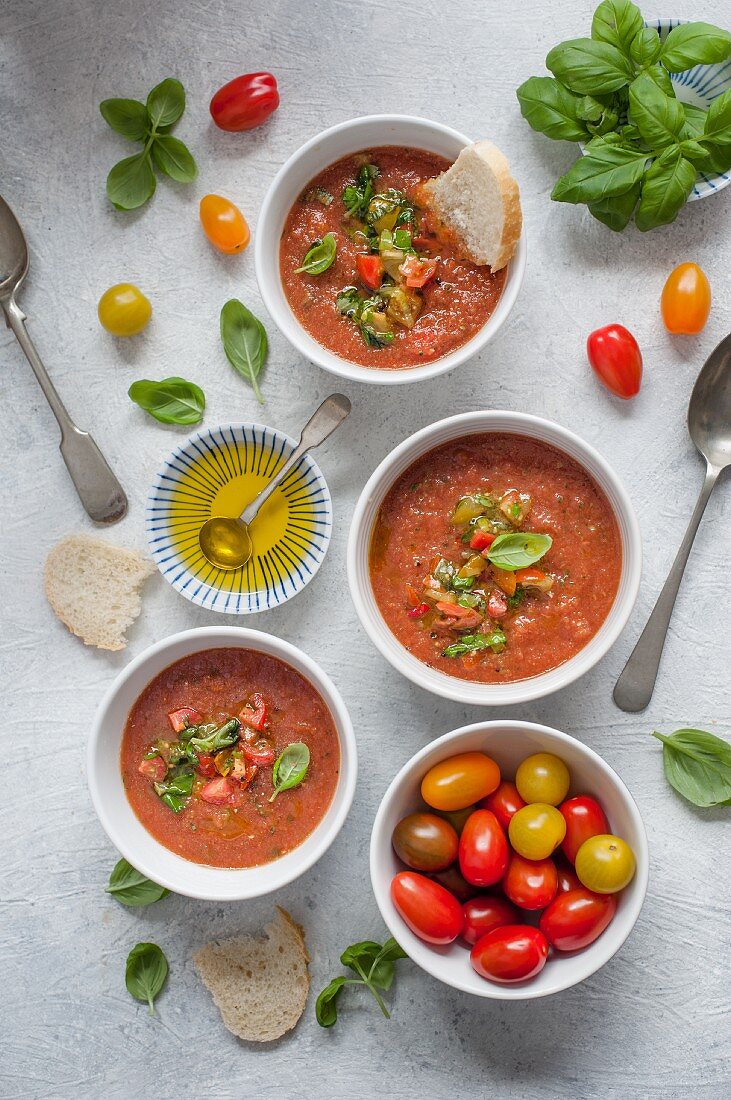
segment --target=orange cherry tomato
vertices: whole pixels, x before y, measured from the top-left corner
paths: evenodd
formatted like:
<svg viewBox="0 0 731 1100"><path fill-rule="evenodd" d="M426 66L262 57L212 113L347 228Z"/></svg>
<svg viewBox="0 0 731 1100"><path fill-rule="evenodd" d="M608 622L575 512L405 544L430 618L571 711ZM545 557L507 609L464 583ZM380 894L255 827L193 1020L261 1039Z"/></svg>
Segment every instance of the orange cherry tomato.
<svg viewBox="0 0 731 1100"><path fill-rule="evenodd" d="M493 759L480 752L468 752L453 756L436 764L427 772L422 781L421 790L422 798L432 808L443 811L452 811L464 809L490 794L496 789L500 781L500 769Z"/></svg>
<svg viewBox="0 0 731 1100"><path fill-rule="evenodd" d="M692 335L701 332L707 322L711 306L711 291L709 282L703 270L696 263L684 263L675 268L669 276L662 291L661 302L661 313L666 329L672 334Z"/></svg>
<svg viewBox="0 0 731 1100"><path fill-rule="evenodd" d="M249 243L250 232L244 216L235 204L221 196L210 194L202 198L200 204L200 218L203 229L210 243L221 252L231 254L243 251Z"/></svg>

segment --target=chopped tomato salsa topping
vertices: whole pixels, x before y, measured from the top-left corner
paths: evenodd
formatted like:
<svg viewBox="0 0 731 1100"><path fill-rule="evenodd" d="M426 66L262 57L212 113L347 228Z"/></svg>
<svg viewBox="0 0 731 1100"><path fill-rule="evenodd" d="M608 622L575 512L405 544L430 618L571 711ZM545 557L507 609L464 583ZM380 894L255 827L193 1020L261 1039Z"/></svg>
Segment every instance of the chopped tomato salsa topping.
<svg viewBox="0 0 731 1100"><path fill-rule="evenodd" d="M189 726L198 725L202 720L200 713L196 710L188 707L184 707L169 713L168 718L174 732L179 733Z"/></svg>

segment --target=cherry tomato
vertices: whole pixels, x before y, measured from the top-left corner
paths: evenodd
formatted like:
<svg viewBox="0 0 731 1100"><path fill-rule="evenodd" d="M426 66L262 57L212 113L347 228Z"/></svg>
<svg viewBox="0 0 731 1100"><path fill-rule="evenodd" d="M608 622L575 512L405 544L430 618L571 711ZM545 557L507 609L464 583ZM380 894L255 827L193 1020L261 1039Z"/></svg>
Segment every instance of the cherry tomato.
<svg viewBox="0 0 731 1100"><path fill-rule="evenodd" d="M528 860L517 854L513 854L502 883L505 894L515 905L528 910L540 910L548 906L557 893L558 877L556 867L551 859Z"/></svg>
<svg viewBox="0 0 731 1100"><path fill-rule="evenodd" d="M371 289L377 290L380 288L384 269L380 256L374 254L362 253L356 254L356 266L359 277L364 284Z"/></svg>
<svg viewBox="0 0 731 1100"><path fill-rule="evenodd" d="M420 871L429 872L442 870L452 864L457 857L458 847L458 837L456 831L449 822L434 814L419 812L407 816L398 823L393 832L392 843L397 856L408 866Z"/></svg>
<svg viewBox="0 0 731 1100"><path fill-rule="evenodd" d="M480 752L469 752L456 755L439 762L430 769L423 778L421 786L421 795L426 803L437 810L453 811L463 809L485 797L497 788L500 781L500 773L498 765L492 759Z"/></svg>
<svg viewBox="0 0 731 1100"><path fill-rule="evenodd" d="M464 924L462 932L462 937L468 944L475 944L479 938L494 928L505 925L518 923L519 917L514 906L501 897L478 896L463 904Z"/></svg>
<svg viewBox="0 0 731 1100"><path fill-rule="evenodd" d="M581 888L581 884L573 868L562 858L556 860L556 864L558 879L558 894L564 893Z"/></svg>
<svg viewBox="0 0 731 1100"><path fill-rule="evenodd" d="M391 896L393 903L403 920L416 935L427 942L437 944L449 944L461 934L464 918L460 904L452 894L438 883L416 872L400 872L393 879L391 885Z"/></svg>
<svg viewBox="0 0 731 1100"><path fill-rule="evenodd" d="M511 819L509 827L510 842L517 853L527 859L539 860L548 858L563 840L567 824L558 809L547 804L535 803L527 805L515 813Z"/></svg>
<svg viewBox="0 0 731 1100"><path fill-rule="evenodd" d="M599 894L613 894L623 889L633 878L636 867L635 858L631 848L622 838L609 834L601 834L587 839L580 847L576 856L575 865L576 873L581 882L587 889Z"/></svg>
<svg viewBox="0 0 731 1100"><path fill-rule="evenodd" d="M440 872L433 873L430 877L444 887L462 903L467 901L479 894L479 888L465 880L457 865L453 865Z"/></svg>
<svg viewBox="0 0 731 1100"><path fill-rule="evenodd" d="M210 103L210 112L214 122L220 129L230 132L239 132L257 128L278 108L280 102L276 79L272 74L265 72L258 72L243 75L232 80L220 88L214 95Z"/></svg>
<svg viewBox="0 0 731 1100"><path fill-rule="evenodd" d="M587 352L590 364L605 387L618 397L625 399L632 397L639 392L642 375L642 356L637 342L632 334L620 324L610 324L591 333L587 341Z"/></svg>
<svg viewBox="0 0 731 1100"><path fill-rule="evenodd" d="M486 798L481 800L480 806L493 812L506 832L509 827L510 821L515 812L526 804L519 794L515 784L504 779L495 791Z"/></svg>
<svg viewBox="0 0 731 1100"><path fill-rule="evenodd" d="M463 809L456 811L438 811L438 816L448 821L459 835L460 835L467 820L477 807L473 804Z"/></svg>
<svg viewBox="0 0 731 1100"><path fill-rule="evenodd" d="M711 291L709 281L700 267L694 263L684 263L675 268L669 276L662 291L661 302L661 314L666 328L670 333L692 335L701 332L707 322L711 306Z"/></svg>
<svg viewBox="0 0 731 1100"><path fill-rule="evenodd" d="M564 802L558 807L566 822L566 834L562 844L562 850L569 861L575 864L576 854L584 841L599 834L606 834L609 830L609 824L603 810L597 801L589 796L579 795Z"/></svg>
<svg viewBox="0 0 731 1100"><path fill-rule="evenodd" d="M583 949L596 940L611 921L616 911L617 903L613 895L600 895L583 888L579 888L568 892L559 894L540 917L539 926L551 946L560 951L570 951Z"/></svg>
<svg viewBox="0 0 731 1100"><path fill-rule="evenodd" d="M241 211L229 200L221 196L210 194L201 199L199 211L201 224L210 243L222 253L233 254L243 251L249 243L250 237L249 228Z"/></svg>
<svg viewBox="0 0 731 1100"><path fill-rule="evenodd" d="M503 984L521 981L535 976L541 971L547 960L549 948L545 935L537 928L525 925L514 924L497 927L483 936L473 946L470 956L471 963L476 972L489 980Z"/></svg>
<svg viewBox="0 0 731 1100"><path fill-rule="evenodd" d="M460 870L467 881L482 887L490 886L502 878L507 868L509 857L509 850L505 834L496 817L490 810L479 809L475 811L466 822L459 840L459 858Z"/></svg>
<svg viewBox="0 0 731 1100"><path fill-rule="evenodd" d="M544 803L556 806L566 797L570 784L570 773L563 761L552 753L540 752L525 758L516 771L515 782L518 792L525 803Z"/></svg>
<svg viewBox="0 0 731 1100"><path fill-rule="evenodd" d="M143 293L134 284L122 283L110 287L101 297L98 304L98 317L101 324L113 336L126 337L138 334L148 325L152 312L152 305Z"/></svg>

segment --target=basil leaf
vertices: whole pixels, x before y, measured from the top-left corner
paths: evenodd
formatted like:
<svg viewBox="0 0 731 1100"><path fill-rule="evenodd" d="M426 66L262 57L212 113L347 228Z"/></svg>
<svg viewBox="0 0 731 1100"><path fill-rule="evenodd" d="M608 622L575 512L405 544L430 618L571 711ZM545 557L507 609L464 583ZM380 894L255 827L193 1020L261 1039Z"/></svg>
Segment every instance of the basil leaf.
<svg viewBox="0 0 731 1100"><path fill-rule="evenodd" d="M639 8L628 0L603 0L596 9L592 21L591 35L593 39L608 43L626 55L630 52L631 43L644 27L644 21Z"/></svg>
<svg viewBox="0 0 731 1100"><path fill-rule="evenodd" d="M319 1025L324 1028L331 1028L337 1022L337 1001L347 978L340 976L332 980L319 995L316 1002L316 1018Z"/></svg>
<svg viewBox="0 0 731 1100"><path fill-rule="evenodd" d="M578 98L560 83L551 77L531 77L520 86L516 92L522 114L533 130L543 133L555 140L581 141L587 138L588 132L577 112Z"/></svg>
<svg viewBox="0 0 731 1100"><path fill-rule="evenodd" d="M685 125L682 137L695 139L699 138L703 135L707 117L707 111L688 103L684 103ZM731 104L731 96L729 101Z"/></svg>
<svg viewBox="0 0 731 1100"><path fill-rule="evenodd" d="M102 101L99 106L101 114L110 127L116 132L131 140L145 140L150 126L150 121L146 106L137 100L121 98L113 98Z"/></svg>
<svg viewBox="0 0 731 1100"><path fill-rule="evenodd" d="M686 139L681 142L678 147L680 154L695 165L697 169L702 170L710 169L709 154L708 149L697 141L690 139Z"/></svg>
<svg viewBox="0 0 731 1100"><path fill-rule="evenodd" d="M391 936L380 950L373 961L368 975L371 982L386 991L390 989L393 981L394 973L394 961L408 957L406 953Z"/></svg>
<svg viewBox="0 0 731 1100"><path fill-rule="evenodd" d="M155 129L172 125L182 116L185 108L185 92L181 82L173 78L167 78L153 88L147 96L147 108L152 124Z"/></svg>
<svg viewBox="0 0 731 1100"><path fill-rule="evenodd" d="M630 59L638 66L644 68L654 64L658 59L662 51L662 43L657 30L650 27L643 27L632 39L629 50Z"/></svg>
<svg viewBox="0 0 731 1100"><path fill-rule="evenodd" d="M238 719L232 718L204 737L194 736L189 739L188 744L197 753L205 753L212 754L224 748L230 747L238 741L241 724Z"/></svg>
<svg viewBox="0 0 731 1100"><path fill-rule="evenodd" d="M119 161L109 172L106 183L107 196L118 210L129 210L138 208L151 198L156 188L156 179L150 161L149 154L145 151Z"/></svg>
<svg viewBox="0 0 731 1100"><path fill-rule="evenodd" d="M630 191L642 177L648 153L610 141L602 137L592 139L587 146L587 154L576 161L565 175L558 180L553 189L551 196L553 200L573 203L594 202Z"/></svg>
<svg viewBox="0 0 731 1100"><path fill-rule="evenodd" d="M125 981L128 992L137 1000L149 1003L149 1013L154 1016L154 1001L164 986L168 973L168 962L160 947L153 943L138 943L129 953L126 964Z"/></svg>
<svg viewBox="0 0 731 1100"><path fill-rule="evenodd" d="M532 565L546 554L552 545L552 539L550 535L534 532L514 532L498 535L488 549L487 558L494 565L505 570L514 571Z"/></svg>
<svg viewBox="0 0 731 1100"><path fill-rule="evenodd" d="M251 385L260 404L265 404L257 380L267 357L268 345L266 332L262 323L237 299L231 299L222 307L220 319L220 332L225 353L230 363Z"/></svg>
<svg viewBox="0 0 731 1100"><path fill-rule="evenodd" d="M129 397L137 404L159 422L168 424L189 425L201 422L205 405L205 395L200 387L180 377L173 376L160 381L142 380L134 382L128 390Z"/></svg>
<svg viewBox="0 0 731 1100"><path fill-rule="evenodd" d="M644 70L645 75L649 76L658 87L670 98L675 98L675 89L668 72L661 63L657 63L649 67Z"/></svg>
<svg viewBox="0 0 731 1100"><path fill-rule="evenodd" d="M617 90L631 81L635 73L629 61L614 45L592 39L580 38L562 43L551 50L546 59L546 65L560 82L575 92L583 94L609 93Z"/></svg>
<svg viewBox="0 0 731 1100"><path fill-rule="evenodd" d="M718 144L731 144L731 88L712 101L705 118L705 123L703 127L703 137Z"/></svg>
<svg viewBox="0 0 731 1100"><path fill-rule="evenodd" d="M658 158L652 164L644 176L639 206L635 218L637 226L643 232L653 228L673 222L680 210L685 204L692 190L697 174L695 166L681 155L677 146L671 146Z"/></svg>
<svg viewBox="0 0 731 1100"><path fill-rule="evenodd" d="M340 958L341 963L357 973L361 970L370 970L382 949L381 944L374 941L363 941L352 945L345 949Z"/></svg>
<svg viewBox="0 0 731 1100"><path fill-rule="evenodd" d="M138 871L122 857L115 866L110 876L109 883L105 891L111 894L122 904L132 907L141 907L149 905L169 895L170 891L147 878Z"/></svg>
<svg viewBox="0 0 731 1100"><path fill-rule="evenodd" d="M288 745L275 762L272 771L272 782L275 789L269 799L272 803L281 791L291 789L297 786L305 779L310 763L310 751L307 745L301 742L296 742Z"/></svg>
<svg viewBox="0 0 731 1100"><path fill-rule="evenodd" d="M152 157L158 170L169 177L179 182L186 183L193 181L197 177L198 171L195 160L185 144L174 136L163 134L157 134L152 145Z"/></svg>
<svg viewBox="0 0 731 1100"><path fill-rule="evenodd" d="M445 648L442 655L451 658L460 656L489 648L496 652L502 651L506 644L506 637L502 629L496 628L489 634L463 635L460 641L452 644Z"/></svg>
<svg viewBox="0 0 731 1100"><path fill-rule="evenodd" d="M166 805L176 813L180 812L187 806L192 790L195 776L191 767L187 764L170 768L164 781L152 783L156 793Z"/></svg>
<svg viewBox="0 0 731 1100"><path fill-rule="evenodd" d="M627 193L605 198L593 203L588 204L588 208L592 216L616 232L621 232L629 222L636 207L641 192L641 183L637 182Z"/></svg>
<svg viewBox="0 0 731 1100"><path fill-rule="evenodd" d="M676 791L693 804L704 808L731 805L731 743L705 731L693 729L681 729L667 737L656 731L652 734L663 743L663 761L666 778Z"/></svg>
<svg viewBox="0 0 731 1100"><path fill-rule="evenodd" d="M706 147L707 151L709 164L712 171L723 174L731 169L731 144L719 145L708 143Z"/></svg>
<svg viewBox="0 0 731 1100"><path fill-rule="evenodd" d="M644 141L654 150L661 149L680 140L685 121L685 115L682 103L675 98L668 97L647 74L640 74L629 87L630 116L632 123L636 125Z"/></svg>
<svg viewBox="0 0 731 1100"><path fill-rule="evenodd" d="M662 64L671 72L682 72L698 64L714 64L726 60L731 54L731 33L704 22L693 22L681 25L671 30L664 42L661 55Z"/></svg>
<svg viewBox="0 0 731 1100"><path fill-rule="evenodd" d="M327 233L323 239L315 241L304 257L302 266L296 269L294 273L306 273L312 275L318 275L323 273L331 267L336 257L337 245L336 239L333 233Z"/></svg>

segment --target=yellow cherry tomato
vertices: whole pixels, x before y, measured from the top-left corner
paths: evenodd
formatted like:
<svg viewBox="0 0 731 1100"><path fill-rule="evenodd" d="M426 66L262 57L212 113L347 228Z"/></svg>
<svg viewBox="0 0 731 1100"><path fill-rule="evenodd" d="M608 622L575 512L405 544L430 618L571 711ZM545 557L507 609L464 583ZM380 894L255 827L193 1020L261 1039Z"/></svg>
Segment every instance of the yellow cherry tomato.
<svg viewBox="0 0 731 1100"><path fill-rule="evenodd" d="M694 335L702 331L708 319L711 306L711 291L709 281L700 267L694 263L684 263L675 268L668 278L663 289L661 299L661 314L667 330L672 334Z"/></svg>
<svg viewBox="0 0 731 1100"><path fill-rule="evenodd" d="M220 195L208 194L201 199L199 211L201 224L210 243L221 252L231 254L243 251L249 243L250 232L244 216L235 204Z"/></svg>
<svg viewBox="0 0 731 1100"><path fill-rule="evenodd" d="M427 772L422 781L421 790L422 797L429 806L442 811L458 811L472 805L496 789L500 781L500 771L496 762L481 752L468 752L451 757L436 764Z"/></svg>
<svg viewBox="0 0 731 1100"><path fill-rule="evenodd" d="M568 792L570 784L570 773L564 762L553 754L543 752L534 754L524 759L516 771L515 784L522 799L527 803L544 803L556 806L564 800Z"/></svg>
<svg viewBox="0 0 731 1100"><path fill-rule="evenodd" d="M509 825L509 839L515 851L526 859L539 860L548 858L564 839L566 828L566 822L559 810L551 805L543 803L534 803L523 807L512 816Z"/></svg>
<svg viewBox="0 0 731 1100"><path fill-rule="evenodd" d="M101 325L114 336L125 337L135 335L142 331L148 324L152 313L152 306L147 298L135 285L122 283L110 287L101 297L98 304L98 315Z"/></svg>
<svg viewBox="0 0 731 1100"><path fill-rule="evenodd" d="M584 841L577 853L575 863L575 871L582 885L593 892L603 894L611 894L622 890L633 878L637 866L632 849L622 838L608 834L599 834Z"/></svg>

